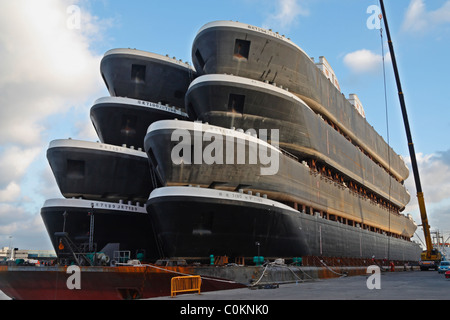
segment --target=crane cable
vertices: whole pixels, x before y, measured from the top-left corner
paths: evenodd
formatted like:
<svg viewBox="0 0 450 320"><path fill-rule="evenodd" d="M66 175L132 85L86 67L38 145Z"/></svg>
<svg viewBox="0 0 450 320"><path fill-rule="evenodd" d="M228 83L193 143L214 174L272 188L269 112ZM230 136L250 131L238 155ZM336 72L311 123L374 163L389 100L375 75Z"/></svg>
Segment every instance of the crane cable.
<svg viewBox="0 0 450 320"><path fill-rule="evenodd" d="M389 173L391 170L391 150L390 143L389 120L387 95L385 59L384 48L383 33L383 29L381 26L381 21L383 17L380 13L379 15L380 23L380 34L381 42L382 62L383 72L384 92L385 112L387 136L388 154L387 153L388 159L388 165ZM391 210L389 205L388 210L388 230L389 234L388 239L388 255L387 259L390 260L390 244L391 222ZM388 175L389 181L389 189L388 193L389 195L389 204L391 201L391 195L392 179L390 175Z"/></svg>

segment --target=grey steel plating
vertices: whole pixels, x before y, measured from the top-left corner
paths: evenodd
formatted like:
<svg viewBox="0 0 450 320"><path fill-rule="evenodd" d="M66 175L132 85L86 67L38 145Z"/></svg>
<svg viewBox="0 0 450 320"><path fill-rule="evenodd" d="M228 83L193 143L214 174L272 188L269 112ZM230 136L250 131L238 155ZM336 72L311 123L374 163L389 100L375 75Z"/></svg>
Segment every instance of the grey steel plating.
<svg viewBox="0 0 450 320"><path fill-rule="evenodd" d="M181 111L180 109L146 101L119 97L106 97L97 100L91 108L90 112L90 116L98 136L101 142L120 146L125 144L130 147L139 148L143 149L143 143L145 135L149 125L156 121L164 119L187 119L187 114Z"/></svg>
<svg viewBox="0 0 450 320"><path fill-rule="evenodd" d="M125 49L114 49L105 53L100 66L102 76L111 96L116 96L125 97L158 103L166 104L177 107L184 108L184 96L191 81L195 78L196 74L194 69L186 63L164 56L139 50Z"/></svg>
<svg viewBox="0 0 450 320"><path fill-rule="evenodd" d="M226 128L236 127L245 130L253 128L279 129L280 135L280 147L297 156L299 160L314 159L322 161L386 199L393 202L402 209L410 201L410 196L403 185L387 173L385 169L378 165L329 125L296 96L267 84L234 76L224 75L206 75L198 78L192 83L186 95L186 108L192 118L197 118L210 124Z"/></svg>
<svg viewBox="0 0 450 320"><path fill-rule="evenodd" d="M218 21L206 25L200 29L193 43L192 52L192 59L198 75L209 74L231 74L262 81L266 81L280 85L299 96L316 112L321 114L335 124L357 144L368 152L376 160L395 175L401 181L408 177L409 171L402 160L387 144L384 140L364 118L359 114L345 97L324 75L305 52L289 40L273 32L242 23L227 21Z"/></svg>
<svg viewBox="0 0 450 320"><path fill-rule="evenodd" d="M297 160L280 153L278 173L266 176L260 174L260 165L238 164L173 164L171 150L178 143L172 141L172 133L182 121L164 121L168 124L165 129L161 124L157 130L151 130L151 126L146 136L144 144L149 160L156 167L156 171L163 184L167 186L198 185L204 187L232 190L244 189L265 194L271 199L285 203L296 203L314 208L328 214L331 214L395 233L410 238L413 234L417 227L412 220L401 214L396 214L374 202L369 200L354 192L344 185L338 183L319 174ZM194 136L193 130L189 132Z"/></svg>
<svg viewBox="0 0 450 320"><path fill-rule="evenodd" d="M125 148L118 146L74 140L55 140L51 142L47 152L47 158L59 188L63 196L67 198L76 197L81 197L85 199L116 202L120 200L144 203L153 189L148 160L145 152Z"/></svg>
<svg viewBox="0 0 450 320"><path fill-rule="evenodd" d="M146 208L156 222L155 226L159 235L163 240L163 251L166 256L194 256L225 255L233 257L240 256L255 256L255 241L261 244L261 255L267 258L291 257L307 255L343 257L389 259L408 261L417 261L421 251L419 244L407 240L394 238L381 234L343 224L336 221L332 221L280 206L243 200L254 196L237 193L237 197L230 197L229 192L193 187L168 187L151 194ZM177 189L176 193L169 189Z"/></svg>

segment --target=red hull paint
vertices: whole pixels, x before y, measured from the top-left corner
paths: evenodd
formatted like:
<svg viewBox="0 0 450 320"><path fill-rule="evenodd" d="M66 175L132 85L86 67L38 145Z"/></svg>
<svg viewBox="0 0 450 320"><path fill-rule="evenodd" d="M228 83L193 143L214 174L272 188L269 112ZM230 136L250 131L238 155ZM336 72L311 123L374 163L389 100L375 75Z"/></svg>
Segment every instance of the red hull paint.
<svg viewBox="0 0 450 320"><path fill-rule="evenodd" d="M68 289L67 282L72 273L67 273L67 267L14 267L0 266L0 290L13 299L22 300L109 300L142 299L161 296L170 296L170 285L172 277L183 275L195 275L195 267L159 267L148 265L149 266L130 267L126 266L120 267L81 267L80 278L81 289ZM244 285L229 281L202 277L201 291L209 291L222 290L245 287Z"/></svg>

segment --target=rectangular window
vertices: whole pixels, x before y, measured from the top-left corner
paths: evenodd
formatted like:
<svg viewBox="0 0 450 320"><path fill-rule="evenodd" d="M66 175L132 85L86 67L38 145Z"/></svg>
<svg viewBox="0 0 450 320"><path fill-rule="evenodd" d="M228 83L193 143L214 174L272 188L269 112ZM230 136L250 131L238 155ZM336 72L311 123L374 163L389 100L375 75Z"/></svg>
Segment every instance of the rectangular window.
<svg viewBox="0 0 450 320"><path fill-rule="evenodd" d="M228 107L230 111L240 113L242 114L244 110L245 96L246 95L230 94L229 97Z"/></svg>
<svg viewBox="0 0 450 320"><path fill-rule="evenodd" d="M250 45L250 41L238 39L236 39L235 44L234 53L234 57L242 59L247 59L248 61Z"/></svg>
<svg viewBox="0 0 450 320"><path fill-rule="evenodd" d="M122 115L122 120L121 133L122 135L127 137L134 136L136 133L136 129L137 117L133 115Z"/></svg>
<svg viewBox="0 0 450 320"><path fill-rule="evenodd" d="M74 160L68 159L67 162L67 177L71 179L80 179L84 178L85 174L85 162L80 160Z"/></svg>
<svg viewBox="0 0 450 320"><path fill-rule="evenodd" d="M132 65L131 74L131 80L136 82L139 83L143 83L145 82L146 70L146 66L144 65L140 65L134 64Z"/></svg>

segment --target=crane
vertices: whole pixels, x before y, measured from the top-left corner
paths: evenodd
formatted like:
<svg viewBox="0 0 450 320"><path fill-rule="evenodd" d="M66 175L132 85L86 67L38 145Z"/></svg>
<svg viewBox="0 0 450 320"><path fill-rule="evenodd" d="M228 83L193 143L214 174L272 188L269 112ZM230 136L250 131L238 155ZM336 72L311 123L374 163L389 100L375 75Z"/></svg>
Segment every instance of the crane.
<svg viewBox="0 0 450 320"><path fill-rule="evenodd" d="M383 0L380 0L380 4L383 18L388 39L388 43L392 61L398 92L402 114L406 132L408 142L408 146L411 159L411 164L413 171L420 213L426 246L426 250L422 251L420 265L421 270L427 270L430 268L436 268L442 258L441 254L438 250L433 248L430 229L425 204L424 195L422 189L413 142L407 114L404 96L401 84L394 52L393 44L391 38L385 11Z"/></svg>

